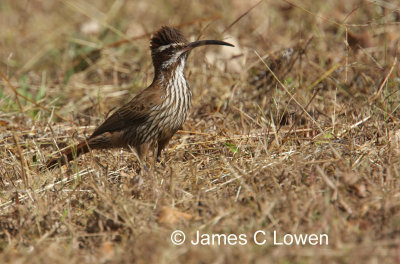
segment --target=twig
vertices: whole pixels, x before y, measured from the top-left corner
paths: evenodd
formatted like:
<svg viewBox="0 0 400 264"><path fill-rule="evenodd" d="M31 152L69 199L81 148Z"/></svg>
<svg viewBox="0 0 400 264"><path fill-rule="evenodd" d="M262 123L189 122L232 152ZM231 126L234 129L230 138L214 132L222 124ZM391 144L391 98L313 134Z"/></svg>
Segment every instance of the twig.
<svg viewBox="0 0 400 264"><path fill-rule="evenodd" d="M288 90L286 87L279 79L276 75L262 58L258 53L259 52L255 51L256 54L277 81L285 91L290 97L302 110L318 128L320 130L321 134L326 135L326 133L319 124L304 108L294 97ZM337 150L332 146L332 144L328 142L328 144L333 153L336 157L337 158L341 158L341 156ZM337 68L339 64L335 64L328 72L332 73L333 72L332 68L333 69ZM325 79L329 75L323 75Z"/></svg>
<svg viewBox="0 0 400 264"><path fill-rule="evenodd" d="M369 120L372 117L370 116L369 116L365 118L350 126L351 127L347 130L345 130L339 134L339 137L343 137L343 135L356 127L357 127L362 124Z"/></svg>
<svg viewBox="0 0 400 264"><path fill-rule="evenodd" d="M19 143L16 135L13 132L13 136L14 142L16 146L19 157L20 162L21 166L21 174L22 178L25 188L27 188L28 184L28 180L27 173L25 169L26 169L26 160L25 160Z"/></svg>
<svg viewBox="0 0 400 264"><path fill-rule="evenodd" d="M287 0L282 0L284 1L290 5L300 9L309 14L317 17L334 24L340 27L346 27L342 24L337 22L330 19L324 17L320 15L317 15L306 9Z"/></svg>
<svg viewBox="0 0 400 264"><path fill-rule="evenodd" d="M255 53L263 63L280 85L290 97L302 110L314 124L316 124L319 129L321 132L321 133L325 134L325 133L322 128L319 124L304 108L294 97L288 90L286 87L279 79L276 75L262 58L257 51L254 51ZM336 65L331 68L337 68L338 66ZM330 69L329 72L332 72Z"/></svg>
<svg viewBox="0 0 400 264"><path fill-rule="evenodd" d="M251 7L236 19L221 33L225 33L234 25L244 17L256 7L264 0L260 0L260 1L256 3L256 4Z"/></svg>
<svg viewBox="0 0 400 264"><path fill-rule="evenodd" d="M11 88L15 94L16 100L18 105L20 109L20 112L23 113L24 111L21 103L19 99L19 95L20 95L18 91L13 87L6 77L1 71L0 74L0 75L4 81L8 82L7 83Z"/></svg>
<svg viewBox="0 0 400 264"><path fill-rule="evenodd" d="M68 183L72 181L78 179L76 178L81 177L94 171L93 169L89 170L85 170L81 172L75 173L72 177L68 178L64 178L61 180L54 183L48 185L41 189L35 190L34 193L37 194L41 193L45 191L53 189L56 185ZM12 202L14 201L9 201L2 204L0 204L0 210L5 210L14 203ZM21 202L29 198L29 195L22 195L18 197L18 200Z"/></svg>
<svg viewBox="0 0 400 264"><path fill-rule="evenodd" d="M0 71L0 76L8 85L13 91L16 95L18 104L20 105L21 112L23 112L22 106L18 98L19 97L23 98L23 99L32 103L39 108L49 112L51 113L53 111L41 105L29 98L23 95L17 91L15 87L11 84L5 75L1 72ZM63 117L55 112L54 111L54 115L63 120L71 123L76 125L75 122L74 122Z"/></svg>
<svg viewBox="0 0 400 264"><path fill-rule="evenodd" d="M397 62L397 57L395 57L391 67L389 71L382 82L378 90L375 95L374 95L368 99L369 104L370 103L376 100L381 92L384 86L387 82Z"/></svg>
<svg viewBox="0 0 400 264"><path fill-rule="evenodd" d="M293 123L289 130L285 135L285 137L281 140L284 141L290 134L290 133L295 126L298 121L302 116L303 112L301 112L300 115L297 116L295 121ZM309 108L308 107L315 98L318 93L321 89L322 88L318 88L314 93L313 95L307 104L304 108L305 109ZM279 131L280 127L278 130Z"/></svg>

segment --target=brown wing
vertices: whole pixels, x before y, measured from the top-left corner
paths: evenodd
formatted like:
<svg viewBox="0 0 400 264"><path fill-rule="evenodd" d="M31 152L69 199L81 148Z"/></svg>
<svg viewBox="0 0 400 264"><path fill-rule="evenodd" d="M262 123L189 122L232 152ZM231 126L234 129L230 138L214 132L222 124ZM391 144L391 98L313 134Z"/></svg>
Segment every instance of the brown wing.
<svg viewBox="0 0 400 264"><path fill-rule="evenodd" d="M146 120L150 113L152 107L161 103L162 101L160 90L155 87L156 86L151 85L146 89L141 92L137 95L129 102L120 108L115 112L100 125L93 133L90 137L91 138L95 137L106 132L111 132L118 131L137 125Z"/></svg>

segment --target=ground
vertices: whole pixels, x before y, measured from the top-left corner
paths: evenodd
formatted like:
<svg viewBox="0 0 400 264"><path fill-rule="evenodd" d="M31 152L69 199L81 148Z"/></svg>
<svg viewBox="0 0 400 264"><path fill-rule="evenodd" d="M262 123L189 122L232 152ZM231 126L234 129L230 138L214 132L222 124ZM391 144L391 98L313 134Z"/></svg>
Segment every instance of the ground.
<svg viewBox="0 0 400 264"><path fill-rule="evenodd" d="M400 5L395 1L342 0L330 1L267 0L263 1L129 1L125 0L0 1L0 263L358 263L400 263L400 142L399 41ZM42 171L38 168L61 150L85 138L116 108L152 82L153 72L149 48L149 37L163 25L178 27L189 39L220 39L234 44L235 48L215 46L198 48L191 53L185 71L194 95L190 117L168 146L162 156L165 166L159 163L148 172L142 169L130 150L96 150L77 158L69 164L51 171ZM289 239L300 235L328 239L296 245ZM170 235L177 230L183 231L187 238L182 245L173 245ZM197 233L203 238L202 245L195 245ZM181 241L183 235L174 233L175 242Z"/></svg>

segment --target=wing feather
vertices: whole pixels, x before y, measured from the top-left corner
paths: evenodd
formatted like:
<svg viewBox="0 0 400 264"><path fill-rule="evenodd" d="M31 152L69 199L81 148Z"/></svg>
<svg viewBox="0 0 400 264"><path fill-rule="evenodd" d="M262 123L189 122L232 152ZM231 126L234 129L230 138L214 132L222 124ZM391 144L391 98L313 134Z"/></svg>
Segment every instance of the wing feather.
<svg viewBox="0 0 400 264"><path fill-rule="evenodd" d="M161 94L159 89L152 85L141 92L130 101L116 111L99 126L93 133L90 137L91 138L95 137L106 132L110 132L119 131L133 127L138 125L144 122L150 115L153 107L162 102Z"/></svg>

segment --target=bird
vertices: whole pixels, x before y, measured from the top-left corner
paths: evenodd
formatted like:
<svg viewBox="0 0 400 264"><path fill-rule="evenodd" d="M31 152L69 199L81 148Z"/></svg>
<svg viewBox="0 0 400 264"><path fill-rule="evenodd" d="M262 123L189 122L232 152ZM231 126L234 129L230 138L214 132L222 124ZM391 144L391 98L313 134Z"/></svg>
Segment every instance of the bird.
<svg viewBox="0 0 400 264"><path fill-rule="evenodd" d="M154 68L154 77L152 83L113 113L87 138L81 142L62 151L61 157L49 159L42 168L52 169L58 166L62 166L80 155L88 152L92 149L124 148L133 150L144 169L149 170L144 161L150 149L154 152L154 162L160 162L162 151L176 132L180 129L188 117L191 107L192 91L184 75L185 64L190 53L195 48L207 45L221 45L235 47L231 44L220 40L198 40L190 43L184 36L180 30L167 26L163 26L151 37L150 46L152 61Z"/></svg>

